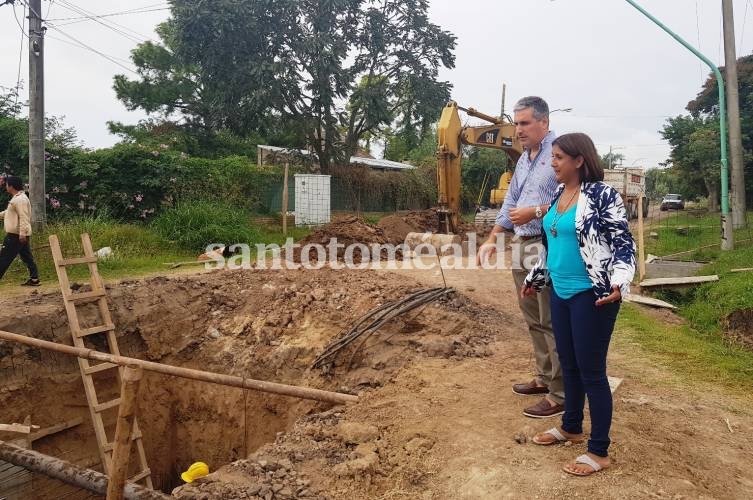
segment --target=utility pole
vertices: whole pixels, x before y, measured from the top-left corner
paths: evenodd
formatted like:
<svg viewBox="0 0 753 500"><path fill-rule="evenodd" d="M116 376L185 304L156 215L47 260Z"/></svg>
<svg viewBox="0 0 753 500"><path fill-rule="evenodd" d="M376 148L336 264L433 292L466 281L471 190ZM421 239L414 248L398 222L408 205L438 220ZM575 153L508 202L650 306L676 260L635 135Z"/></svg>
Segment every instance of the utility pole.
<svg viewBox="0 0 753 500"><path fill-rule="evenodd" d="M613 159L612 152L612 147L610 144L609 157L608 169L612 170L612 163Z"/></svg>
<svg viewBox="0 0 753 500"><path fill-rule="evenodd" d="M29 0L29 195L32 211L32 224L34 232L42 229L46 223L45 184L45 142L44 119L44 35L41 16L41 0Z"/></svg>
<svg viewBox="0 0 753 500"><path fill-rule="evenodd" d="M730 181L730 195L732 224L735 229L742 228L746 226L746 201L740 119L738 82L734 26L733 4L732 0L722 0L722 5L724 40L727 101L727 110L729 130L731 168Z"/></svg>
<svg viewBox="0 0 753 500"><path fill-rule="evenodd" d="M502 91L501 104L501 108L500 119L504 119L505 115L505 111L506 91L506 84L503 83Z"/></svg>

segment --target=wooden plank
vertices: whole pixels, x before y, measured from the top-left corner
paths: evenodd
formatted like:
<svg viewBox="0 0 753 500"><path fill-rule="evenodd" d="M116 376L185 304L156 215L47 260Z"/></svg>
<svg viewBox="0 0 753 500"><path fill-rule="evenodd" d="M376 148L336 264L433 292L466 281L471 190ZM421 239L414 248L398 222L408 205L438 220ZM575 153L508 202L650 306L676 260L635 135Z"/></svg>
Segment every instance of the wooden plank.
<svg viewBox="0 0 753 500"><path fill-rule="evenodd" d="M106 363L101 363L89 367L84 369L84 372L88 375L92 374L97 373L111 369L118 368L118 365L111 363L104 362Z"/></svg>
<svg viewBox="0 0 753 500"><path fill-rule="evenodd" d="M93 291L78 293L70 293L64 294L64 300L78 302L98 300L100 298L105 296L107 294L103 289L93 290Z"/></svg>
<svg viewBox="0 0 753 500"><path fill-rule="evenodd" d="M139 440L137 439L142 439L143 437L142 433L138 430L137 429L133 429L133 431L131 435L131 440L134 441ZM105 450L109 452L113 451L114 447L114 442L112 443L107 443L104 447Z"/></svg>
<svg viewBox="0 0 753 500"><path fill-rule="evenodd" d="M118 406L121 402L121 398L117 398L112 400L94 405L94 411L99 413Z"/></svg>
<svg viewBox="0 0 753 500"><path fill-rule="evenodd" d="M748 272L753 271L753 267L749 267L747 268L743 268L731 269L730 272L735 273L744 272Z"/></svg>
<svg viewBox="0 0 753 500"><path fill-rule="evenodd" d="M86 328L74 333L79 337L83 337L99 333L104 333L115 329L115 326L112 324L105 324L98 326L94 327Z"/></svg>
<svg viewBox="0 0 753 500"><path fill-rule="evenodd" d="M676 310L677 307L667 302L657 299L640 295L633 294L629 294L623 299L628 302L651 306L656 307L666 308Z"/></svg>
<svg viewBox="0 0 753 500"><path fill-rule="evenodd" d="M647 287L669 286L667 287L676 286L682 286L699 284L719 281L719 275L711 275L709 276L677 277L678 278L660 278L644 280L640 284L641 287Z"/></svg>
<svg viewBox="0 0 753 500"><path fill-rule="evenodd" d="M35 432L32 432L30 436L31 441L35 441L43 438L50 435L55 434L82 424L84 420L79 417L74 419L70 420L48 427L47 427Z"/></svg>
<svg viewBox="0 0 753 500"><path fill-rule="evenodd" d="M64 259L57 265L60 266L65 266L83 264L88 264L93 262L97 262L97 257L96 256L92 257L80 257L76 258Z"/></svg>
<svg viewBox="0 0 753 500"><path fill-rule="evenodd" d="M34 429L38 429L41 427L34 425L27 425L15 423L11 424L0 424L0 431L17 433L28 434Z"/></svg>
<svg viewBox="0 0 753 500"><path fill-rule="evenodd" d="M129 482L136 483L146 478L151 475L151 473L150 469L147 469L142 471L128 479Z"/></svg>
<svg viewBox="0 0 753 500"><path fill-rule="evenodd" d="M688 261L676 261L660 259L656 259L646 265L646 275L644 279L674 278L679 277L695 276L707 263Z"/></svg>

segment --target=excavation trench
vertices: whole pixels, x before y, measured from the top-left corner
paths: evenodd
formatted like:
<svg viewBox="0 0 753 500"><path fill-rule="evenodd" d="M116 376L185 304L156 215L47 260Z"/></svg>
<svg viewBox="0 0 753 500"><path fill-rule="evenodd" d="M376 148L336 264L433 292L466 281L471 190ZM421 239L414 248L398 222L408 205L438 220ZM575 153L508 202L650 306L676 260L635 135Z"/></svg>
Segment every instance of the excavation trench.
<svg viewBox="0 0 753 500"><path fill-rule="evenodd" d="M282 271L228 272L120 283L107 291L122 355L172 365L243 377L335 391L354 391L378 388L415 355L458 357L484 355L491 333L468 318L480 316L478 310L468 314L460 298L449 298L416 316L387 325L355 358L348 356L327 373L309 367L330 340L373 306L408 295L421 287L393 275L325 270L312 272ZM148 462L157 488L167 492L182 483L179 474L195 461L207 462L211 470L247 456L293 426L300 417L328 410L333 405L145 372L139 393L139 421ZM21 422L30 414L33 423L44 427L80 417L83 424L35 442L33 449L83 466L101 470L97 446L76 358L18 344L0 342L0 423ZM71 339L59 292L3 301L0 311L0 329L70 346ZM102 402L118 396L113 373L103 372L94 379ZM84 328L98 322L94 307L80 308ZM116 414L114 408L103 415L112 437ZM102 349L103 343L96 339L86 346Z"/></svg>

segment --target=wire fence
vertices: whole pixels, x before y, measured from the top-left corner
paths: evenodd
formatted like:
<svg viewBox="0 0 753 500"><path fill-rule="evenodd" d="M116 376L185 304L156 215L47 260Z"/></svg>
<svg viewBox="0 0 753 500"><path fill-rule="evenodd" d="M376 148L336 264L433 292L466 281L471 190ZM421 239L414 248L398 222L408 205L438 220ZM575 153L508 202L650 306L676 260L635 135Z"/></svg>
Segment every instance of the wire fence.
<svg viewBox="0 0 753 500"><path fill-rule="evenodd" d="M669 260L707 262L712 260L719 254L722 235L721 215L717 212L710 212L704 205L688 202L683 209L663 209L660 201L651 200L647 216L644 220L644 239L646 256L652 255ZM753 211L747 211L746 216L746 223L744 227L734 230L735 248L753 245Z"/></svg>

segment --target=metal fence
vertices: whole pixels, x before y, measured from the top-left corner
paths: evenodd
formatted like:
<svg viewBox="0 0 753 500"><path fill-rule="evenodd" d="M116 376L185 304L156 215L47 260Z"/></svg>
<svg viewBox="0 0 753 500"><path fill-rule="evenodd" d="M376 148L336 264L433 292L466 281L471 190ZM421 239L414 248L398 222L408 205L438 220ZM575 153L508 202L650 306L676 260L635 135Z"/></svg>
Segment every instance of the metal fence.
<svg viewBox="0 0 753 500"><path fill-rule="evenodd" d="M390 193L385 193L370 189L356 189L347 185L347 183L336 177L331 177L331 210L335 212L354 212L358 213L369 212L392 212L406 210L423 210L432 206L432 200L408 196L395 197ZM262 202L266 213L278 213L282 211L282 202L283 182L281 178L279 183L273 184L266 192ZM290 178L288 188L288 212L295 212L295 187L292 175Z"/></svg>
<svg viewBox="0 0 753 500"><path fill-rule="evenodd" d="M647 216L644 221L645 256L652 255L671 260L694 261L704 262L714 259L719 252L722 234L721 217L719 212L711 212L702 204L688 202L683 209L662 209L660 200L651 200ZM753 211L748 211L745 227L734 230L735 248L753 245Z"/></svg>

